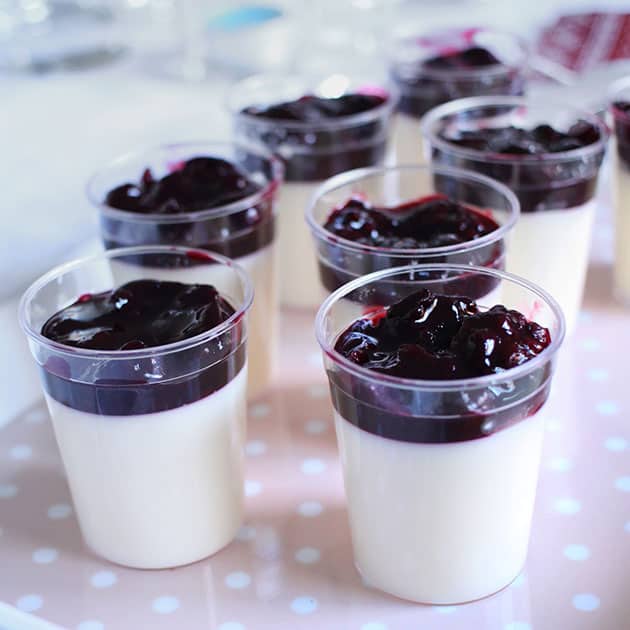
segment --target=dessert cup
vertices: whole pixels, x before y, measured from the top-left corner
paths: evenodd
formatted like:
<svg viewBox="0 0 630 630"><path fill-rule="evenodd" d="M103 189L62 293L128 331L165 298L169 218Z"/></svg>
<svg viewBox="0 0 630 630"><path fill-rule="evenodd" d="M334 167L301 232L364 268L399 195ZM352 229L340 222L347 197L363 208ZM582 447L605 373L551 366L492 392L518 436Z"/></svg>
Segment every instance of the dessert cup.
<svg viewBox="0 0 630 630"><path fill-rule="evenodd" d="M520 203L521 215L514 231L507 262L507 270L530 280L556 297L564 312L569 333L574 329L582 300L593 221L598 201L598 181L609 135L607 127L599 117L569 106L552 102L536 103L517 97L478 97L454 101L434 109L422 120L427 153L434 164L455 166L484 174L506 184L516 195ZM462 147L444 138L443 134L507 127L531 128L545 123L564 133L581 119L597 130L599 138L596 142L571 150L530 154L507 154Z"/></svg>
<svg viewBox="0 0 630 630"><path fill-rule="evenodd" d="M611 87L609 100L616 143L616 149L614 159L615 193L614 197L615 213L615 249L614 272L614 291L617 298L626 305L630 306L630 249L627 245L630 241L630 76L614 83Z"/></svg>
<svg viewBox="0 0 630 630"><path fill-rule="evenodd" d="M556 354L564 336L564 319L554 299L531 283L499 270L461 265L429 264L380 271L349 282L329 296L318 312L315 327L329 381L344 477L355 563L366 584L401 598L428 604L457 604L485 597L508 585L522 570L526 557L541 455L546 401L550 390ZM459 380L417 380L378 373L352 362L334 348L338 337L354 320L345 317L344 299L355 293L378 293L385 306L423 288L437 294L473 297L468 280L472 274L512 288L507 308L514 308L549 329L552 342L540 354L517 367L494 374Z"/></svg>
<svg viewBox="0 0 630 630"><path fill-rule="evenodd" d="M331 178L318 189L306 212L306 219L314 239L319 270L322 300L345 283L372 272L413 264L444 263L468 264L504 270L510 234L519 216L519 204L514 194L504 185L480 174L442 166L407 165L394 167L377 167L354 170ZM403 205L413 200L432 196L443 193L450 199L489 215L499 226L496 230L477 239L446 246L409 249L371 246L337 236L324 227L330 212L353 196L367 199L373 206L388 207ZM360 293L345 297L337 303L336 312L345 304L349 316L358 317L379 305L370 293ZM475 290L471 287L475 299L491 305L501 301L497 282L488 278L478 284ZM353 302L352 297L362 299Z"/></svg>
<svg viewBox="0 0 630 630"><path fill-rule="evenodd" d="M235 85L228 100L228 105L234 117L236 139L263 144L285 163L285 181L280 188L278 198L278 243L280 259L280 297L283 305L305 309L318 308L320 294L312 242L303 217L310 198L318 186L331 176L354 168L377 165L384 161L391 117L396 100L394 92L365 81L353 81L341 74L322 78L268 75L251 77ZM312 94L317 96L334 98L351 93L381 94L385 99L381 105L360 113L325 119L314 122L266 118L245 112L246 108L274 105Z"/></svg>
<svg viewBox="0 0 630 630"><path fill-rule="evenodd" d="M112 562L135 568L156 569L188 564L217 552L232 540L241 524L243 503L243 445L245 436L247 371L246 353L247 317L253 295L250 281L242 269L224 257L199 250L162 246L117 249L57 267L36 281L23 295L19 317L36 361L83 538L93 552ZM119 281L115 263L127 265L127 280L157 279L150 268L133 263L140 256L157 256L175 266L193 270L191 283L212 284L234 309L234 315L204 333L169 344L134 350L103 351L62 344L41 334L42 326L53 315L83 296L117 288Z"/></svg>
<svg viewBox="0 0 630 630"><path fill-rule="evenodd" d="M396 164L421 163L425 159L420 121L426 112L439 105L460 98L487 95L522 95L525 90L527 66L527 47L521 39L509 33L483 28L451 29L423 35L406 37L395 42L389 57L389 74L391 80L401 93L393 126L394 132L393 148ZM488 51L497 59L497 63L488 65L474 65L474 58L459 67L432 66L428 61L465 51L477 46Z"/></svg>
<svg viewBox="0 0 630 630"><path fill-rule="evenodd" d="M102 240L106 249L145 245L179 245L207 249L231 258L244 268L254 284L255 298L250 314L249 347L249 374L248 397L253 398L266 389L273 379L278 321L278 300L275 197L283 175L281 162L263 149L237 143L202 142L166 145L124 156L114 161L92 177L88 185L88 197L98 210ZM169 174L187 160L200 156L224 159L236 166L260 187L259 191L240 200L202 210L170 214L133 212L108 206L104 199L112 189L127 182L138 182L147 167L157 177ZM170 257L144 256L141 261L162 279L189 281L194 268L180 269L169 265ZM123 282L126 263L117 262L119 280ZM136 260L129 271L134 275Z"/></svg>

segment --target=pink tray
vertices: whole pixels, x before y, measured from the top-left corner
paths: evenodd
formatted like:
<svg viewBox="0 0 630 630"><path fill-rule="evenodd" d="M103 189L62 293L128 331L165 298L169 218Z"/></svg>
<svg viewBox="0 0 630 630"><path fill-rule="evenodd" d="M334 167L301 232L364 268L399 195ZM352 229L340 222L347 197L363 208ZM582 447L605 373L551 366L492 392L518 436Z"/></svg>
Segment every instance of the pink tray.
<svg viewBox="0 0 630 630"><path fill-rule="evenodd" d="M250 408L247 468L247 520L235 542L211 559L172 571L133 571L99 560L83 548L47 414L41 403L0 431L0 599L67 628L81 630L165 628L238 630L251 629L404 630L414 629L581 630L620 630L630 627L628 572L630 565L630 437L627 369L630 346L629 316L609 302L608 267L591 268L587 305L577 332L562 354L551 404L554 411L547 435L528 563L523 574L501 593L476 603L455 607L432 607L411 604L365 588L353 566L341 478L327 389L309 316L284 316L283 331L286 344L281 353L281 386Z"/></svg>

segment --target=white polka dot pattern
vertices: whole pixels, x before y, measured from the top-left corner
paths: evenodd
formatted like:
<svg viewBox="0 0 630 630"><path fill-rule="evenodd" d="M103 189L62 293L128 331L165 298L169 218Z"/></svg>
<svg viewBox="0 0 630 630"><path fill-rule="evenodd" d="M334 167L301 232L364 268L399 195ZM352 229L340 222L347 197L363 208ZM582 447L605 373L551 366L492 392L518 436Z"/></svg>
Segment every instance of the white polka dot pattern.
<svg viewBox="0 0 630 630"><path fill-rule="evenodd" d="M308 596L301 596L294 599L291 603L291 610L295 613L299 615L307 615L313 613L317 610L318 606L318 602L315 598Z"/></svg>
<svg viewBox="0 0 630 630"><path fill-rule="evenodd" d="M498 630L553 630L582 627L615 628L621 580L625 589L626 550L630 548L630 426L630 400L626 400L623 367L612 350L618 347L597 309L592 306L559 362L546 415L547 419L532 537L525 572L493 597L460 606L419 606L382 594L365 583L354 567L347 512L328 387L322 382L321 361L309 330L290 336L294 343L313 343L298 366L287 353L293 367L279 387L248 405L247 440L244 445L246 509L235 541L208 559L175 570L135 571L104 562L84 548L50 423L41 405L0 431L0 597L25 612L61 623L70 630L112 630L131 625L156 629L211 627L221 630L253 630L265 624L280 630L315 630L340 626L353 630L405 630L418 627L445 630L491 625ZM625 330L628 315L619 310L607 320L611 331ZM318 358L317 367L309 368L309 353ZM311 368L313 379L300 376ZM15 571L7 573L5 557Z"/></svg>
<svg viewBox="0 0 630 630"><path fill-rule="evenodd" d="M177 597L170 596L161 596L154 599L151 607L154 612L161 615L165 615L173 613L180 607L180 603Z"/></svg>

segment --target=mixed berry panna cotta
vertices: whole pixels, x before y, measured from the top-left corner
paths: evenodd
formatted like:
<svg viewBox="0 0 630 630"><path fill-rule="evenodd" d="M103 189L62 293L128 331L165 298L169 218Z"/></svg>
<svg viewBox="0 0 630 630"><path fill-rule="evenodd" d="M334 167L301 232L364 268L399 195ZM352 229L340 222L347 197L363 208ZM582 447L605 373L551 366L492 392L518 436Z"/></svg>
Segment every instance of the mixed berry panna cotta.
<svg viewBox="0 0 630 630"><path fill-rule="evenodd" d="M518 197L522 214L515 229L508 259L508 270L530 279L551 293L560 303L566 315L568 329L573 330L581 302L587 264L591 230L597 203L598 181L609 134L606 126L597 116L556 103L538 103L514 97L480 97L455 101L432 110L423 120L423 132L434 163L469 169L486 175L506 184Z"/></svg>
<svg viewBox="0 0 630 630"><path fill-rule="evenodd" d="M439 105L458 98L485 95L521 95L525 91L526 49L523 43L512 35L488 29L471 28L462 30L448 30L429 35L410 37L400 40L396 43L390 56L389 74L392 81L401 92L395 126L396 163L419 163L423 158L422 140L420 132L420 119L429 110Z"/></svg>
<svg viewBox="0 0 630 630"><path fill-rule="evenodd" d="M520 573L526 558L544 430L544 420L556 353L565 332L561 311L552 298L524 280L497 270L472 267L476 274L491 276L499 285L512 284L511 295L527 308L523 312L504 305L482 306L459 292L461 280L472 269L462 265L428 265L386 270L360 278L339 289L326 300L317 316L317 333L329 381L344 477L355 562L366 584L402 598L430 604L452 604L470 601L498 592ZM408 280L411 273L418 279L408 293L359 318L349 319L341 302L351 292L379 290L379 286Z"/></svg>
<svg viewBox="0 0 630 630"><path fill-rule="evenodd" d="M284 162L286 176L279 194L279 248L281 261L281 300L284 305L313 309L319 305L317 274L311 245L303 215L310 198L321 183L333 175L352 169L380 164L384 160L391 116L396 99L392 92L378 85L354 83L342 75L333 75L318 81L310 81L296 77L259 76L245 80L234 87L230 99L237 138L262 144Z"/></svg>
<svg viewBox="0 0 630 630"><path fill-rule="evenodd" d="M254 396L268 385L273 372L277 300L275 253L276 216L274 202L277 189L282 177L282 167L279 161L263 150L237 144L222 143L168 145L116 160L94 177L89 184L89 196L99 210L102 239L107 248L155 244L199 247L233 258L246 269L256 287L256 302L251 314L250 396ZM196 283L196 260L177 261L184 267L173 267L172 258L152 255L131 260L130 274L136 264L152 269L153 278ZM125 265L118 263L118 283L125 282Z"/></svg>
<svg viewBox="0 0 630 630"><path fill-rule="evenodd" d="M246 316L253 293L244 272L223 258L181 248L150 247L119 249L53 270L27 290L20 308L21 321L36 360L83 537L90 550L113 562L136 568L168 568L194 562L218 551L232 540L242 520L243 486L242 448L245 436L247 375L246 346ZM114 262L128 262L140 256L160 256L174 266L185 266L185 257L200 260L205 254L205 283L191 284L146 278L138 265L136 278L116 287Z"/></svg>
<svg viewBox="0 0 630 630"><path fill-rule="evenodd" d="M613 93L611 107L612 118L616 141L616 166L614 170L616 179L615 216L615 240L614 288L617 298L625 304L630 306L630 249L627 245L630 241L630 80L626 79L613 85Z"/></svg>
<svg viewBox="0 0 630 630"><path fill-rule="evenodd" d="M326 295L353 279L375 271L417 263L441 262L460 263L502 269L505 264L507 237L518 216L518 202L507 188L482 176L461 171L420 166L403 166L357 170L333 178L319 190L307 212L307 220L315 240L320 279ZM387 293L358 291L346 297L346 305L358 315L409 291L408 283L399 282L380 286ZM491 277L471 273L461 278L461 290L472 298L494 303L498 297L495 293L498 283ZM441 188L441 184L453 182L457 185Z"/></svg>

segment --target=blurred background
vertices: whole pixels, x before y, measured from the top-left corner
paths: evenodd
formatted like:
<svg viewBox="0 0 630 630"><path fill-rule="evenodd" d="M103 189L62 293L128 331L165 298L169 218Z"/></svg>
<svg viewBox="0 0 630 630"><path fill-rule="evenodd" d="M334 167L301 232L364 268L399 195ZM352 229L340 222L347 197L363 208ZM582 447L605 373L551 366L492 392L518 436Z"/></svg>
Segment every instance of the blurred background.
<svg viewBox="0 0 630 630"><path fill-rule="evenodd" d="M15 357L28 355L16 349L22 342L14 321L17 296L30 281L55 264L85 252L96 243L96 217L85 196L85 183L90 174L109 159L128 151L170 141L220 139L230 136L230 120L224 104L226 90L234 80L253 73L270 71L331 72L376 76L385 74L388 48L396 37L447 27L493 26L523 35L532 45L531 65L539 71L538 95L561 90L565 98L594 110L601 108L606 87L614 77L630 73L630 35L630 1L577 0L281 0L0 0L0 172L2 176L2 246L0 250L0 325L14 326ZM11 392L0 390L3 400L20 398L13 382Z"/></svg>

